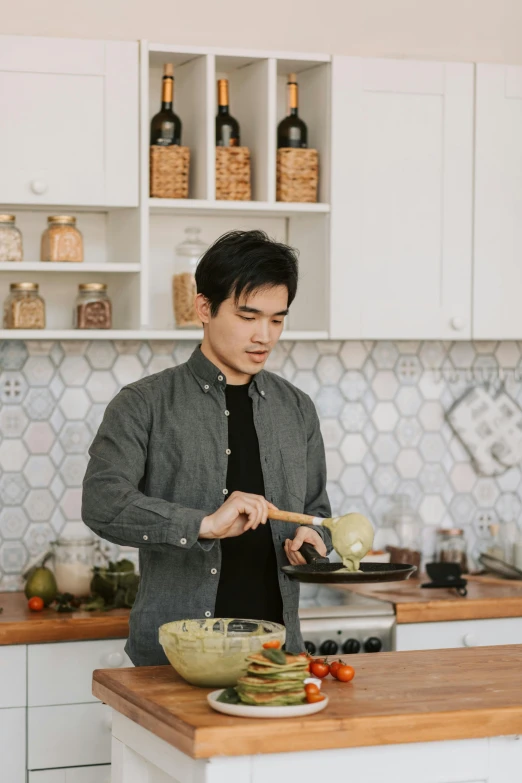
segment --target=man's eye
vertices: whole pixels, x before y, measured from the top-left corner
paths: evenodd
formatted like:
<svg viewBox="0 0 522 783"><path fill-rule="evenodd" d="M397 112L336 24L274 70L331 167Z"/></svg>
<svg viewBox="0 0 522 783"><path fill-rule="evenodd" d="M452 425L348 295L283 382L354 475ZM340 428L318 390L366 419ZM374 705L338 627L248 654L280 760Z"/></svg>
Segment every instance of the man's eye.
<svg viewBox="0 0 522 783"><path fill-rule="evenodd" d="M256 320L252 317L240 316L243 320L250 321Z"/></svg>
<svg viewBox="0 0 522 783"><path fill-rule="evenodd" d="M281 320L274 320L273 322L274 324L278 324L279 325L283 323L283 321Z"/></svg>

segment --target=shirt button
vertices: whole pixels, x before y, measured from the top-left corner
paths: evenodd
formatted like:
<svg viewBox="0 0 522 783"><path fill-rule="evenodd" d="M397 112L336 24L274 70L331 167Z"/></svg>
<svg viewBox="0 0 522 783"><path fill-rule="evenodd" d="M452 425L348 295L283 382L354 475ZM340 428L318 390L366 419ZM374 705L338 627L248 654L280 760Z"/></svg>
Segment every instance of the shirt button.
<svg viewBox="0 0 522 783"><path fill-rule="evenodd" d="M205 613L205 617L209 618L211 617L211 613L210 611L206 611Z"/></svg>
<svg viewBox="0 0 522 783"><path fill-rule="evenodd" d="M218 376L218 381L223 381L223 376L221 375Z"/></svg>
<svg viewBox="0 0 522 783"><path fill-rule="evenodd" d="M208 386L210 385L206 384L205 383L204 388L207 392L208 391L210 387Z"/></svg>
<svg viewBox="0 0 522 783"><path fill-rule="evenodd" d="M181 538L180 540L180 544L182 545L186 545L187 543L187 539L185 538Z"/></svg>
<svg viewBox="0 0 522 783"><path fill-rule="evenodd" d="M212 568L211 570L211 574L214 575L218 574L217 573L217 569L216 568Z"/></svg>
<svg viewBox="0 0 522 783"><path fill-rule="evenodd" d="M225 410L225 415L228 416L230 415L230 412L227 410Z"/></svg>
<svg viewBox="0 0 522 783"><path fill-rule="evenodd" d="M226 454L229 455L231 454L231 449L227 448L226 450Z"/></svg>
<svg viewBox="0 0 522 783"><path fill-rule="evenodd" d="M261 390L263 391L260 392L262 396L265 396L265 391Z"/></svg>
<svg viewBox="0 0 522 783"><path fill-rule="evenodd" d="M148 535L144 534L146 535L143 535L143 540L147 541L148 539Z"/></svg>
<svg viewBox="0 0 522 783"><path fill-rule="evenodd" d="M223 489L223 494L226 495L228 494L228 489L224 488L226 489Z"/></svg>

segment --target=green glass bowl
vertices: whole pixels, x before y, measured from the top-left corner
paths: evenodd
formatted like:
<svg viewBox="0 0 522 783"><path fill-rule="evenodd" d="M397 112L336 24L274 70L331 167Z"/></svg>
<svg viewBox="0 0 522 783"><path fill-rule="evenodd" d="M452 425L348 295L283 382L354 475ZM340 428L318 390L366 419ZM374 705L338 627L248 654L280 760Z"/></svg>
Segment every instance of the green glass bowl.
<svg viewBox="0 0 522 783"><path fill-rule="evenodd" d="M247 673L247 656L261 651L264 643L277 639L283 646L286 636L285 626L273 622L244 619L233 619L213 618L208 619L180 620L164 624L159 629L159 641L171 665L188 683L202 687L230 687L236 684L238 679Z"/></svg>

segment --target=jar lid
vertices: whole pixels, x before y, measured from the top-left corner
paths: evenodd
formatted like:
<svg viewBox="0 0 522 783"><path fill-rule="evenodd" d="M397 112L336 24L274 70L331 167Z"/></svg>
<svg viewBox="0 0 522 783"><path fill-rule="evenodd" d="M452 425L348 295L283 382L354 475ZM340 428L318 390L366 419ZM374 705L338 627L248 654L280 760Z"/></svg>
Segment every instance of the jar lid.
<svg viewBox="0 0 522 783"><path fill-rule="evenodd" d="M94 537L72 537L68 538L64 537L59 537L56 541L52 542L61 546L77 546L79 545L84 546L96 544Z"/></svg>
<svg viewBox="0 0 522 783"><path fill-rule="evenodd" d="M48 216L48 223L62 224L69 223L76 224L76 217L70 216Z"/></svg>
<svg viewBox="0 0 522 783"><path fill-rule="evenodd" d="M34 291L38 291L39 285L35 283L23 282L18 283L10 283L10 290L21 290Z"/></svg>
<svg viewBox="0 0 522 783"><path fill-rule="evenodd" d="M15 217L14 215L4 214L0 214L0 222L3 223L14 223L15 221Z"/></svg>
<svg viewBox="0 0 522 783"><path fill-rule="evenodd" d="M440 535L453 536L460 536L464 534L464 530L456 528L440 528L435 532Z"/></svg>
<svg viewBox="0 0 522 783"><path fill-rule="evenodd" d="M83 284L79 284L78 287L80 291L105 291L107 288L107 284L99 283L87 283Z"/></svg>

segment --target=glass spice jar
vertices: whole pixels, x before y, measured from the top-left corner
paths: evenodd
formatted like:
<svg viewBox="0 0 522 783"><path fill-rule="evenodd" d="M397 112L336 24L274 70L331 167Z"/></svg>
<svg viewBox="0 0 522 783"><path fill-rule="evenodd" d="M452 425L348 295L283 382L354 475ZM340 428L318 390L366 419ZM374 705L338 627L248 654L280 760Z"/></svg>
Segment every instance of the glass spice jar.
<svg viewBox="0 0 522 783"><path fill-rule="evenodd" d="M187 239L176 247L175 272L173 276L173 300L176 328L201 328L201 322L198 317L194 304L197 292L196 288L195 271L201 257L207 249L207 245L199 239L200 229L190 227L185 230Z"/></svg>
<svg viewBox="0 0 522 783"><path fill-rule="evenodd" d="M455 528L447 529L440 528L436 532L437 539L436 542L436 562L447 563L458 563L461 567L462 573L468 573L467 545L463 530Z"/></svg>
<svg viewBox="0 0 522 783"><path fill-rule="evenodd" d="M22 234L15 224L15 215L0 214L0 262L21 262L23 259L23 249Z"/></svg>
<svg viewBox="0 0 522 783"><path fill-rule="evenodd" d="M6 329L45 329L45 302L39 294L39 287L37 283L12 283L10 286L10 293L4 303L4 313L3 324Z"/></svg>
<svg viewBox="0 0 522 783"><path fill-rule="evenodd" d="M79 285L78 294L76 298L74 310L74 328L81 329L112 329L112 305L107 293L107 285L100 283L86 283Z"/></svg>
<svg viewBox="0 0 522 783"><path fill-rule="evenodd" d="M46 262L83 262L83 240L82 235L76 226L76 218L71 216L52 216L48 218L48 228L43 232L41 242L41 261Z"/></svg>

